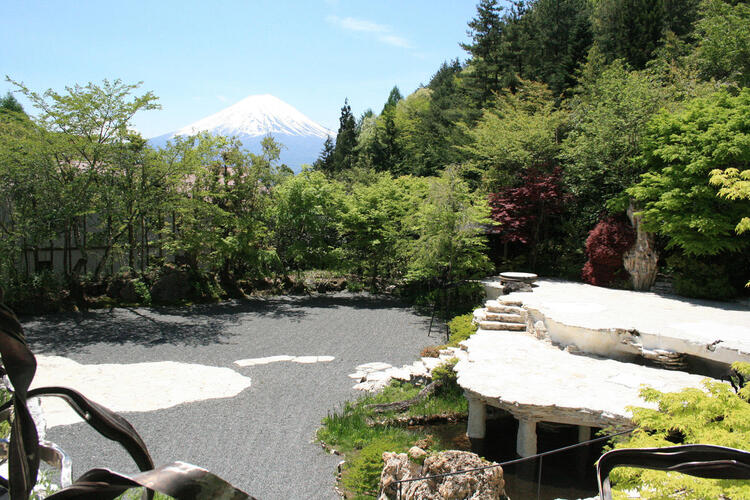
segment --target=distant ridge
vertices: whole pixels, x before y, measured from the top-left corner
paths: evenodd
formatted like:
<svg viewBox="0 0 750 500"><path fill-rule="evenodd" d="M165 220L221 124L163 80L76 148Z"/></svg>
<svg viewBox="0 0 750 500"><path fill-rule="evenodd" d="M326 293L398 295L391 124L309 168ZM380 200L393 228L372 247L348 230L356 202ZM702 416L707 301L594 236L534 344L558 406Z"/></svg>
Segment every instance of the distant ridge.
<svg viewBox="0 0 750 500"><path fill-rule="evenodd" d="M336 133L315 122L290 105L270 94L249 96L234 104L220 111L170 133L150 139L148 143L159 148L175 136L186 136L206 131L212 134L237 137L249 151L259 153L261 140L269 134L282 145L281 162L286 164L296 172L300 170L302 164L312 164L319 154L328 135L335 139Z"/></svg>

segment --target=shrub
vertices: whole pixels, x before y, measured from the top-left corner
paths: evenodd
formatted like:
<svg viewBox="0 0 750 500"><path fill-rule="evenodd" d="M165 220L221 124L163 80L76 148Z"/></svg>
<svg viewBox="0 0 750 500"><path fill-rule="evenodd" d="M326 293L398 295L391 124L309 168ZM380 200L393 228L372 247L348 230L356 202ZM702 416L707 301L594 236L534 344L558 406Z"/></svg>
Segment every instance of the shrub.
<svg viewBox="0 0 750 500"><path fill-rule="evenodd" d="M467 339L477 331L477 326L473 322L473 313L469 313L454 317L448 324L449 330L449 342L445 346L452 347L457 347L460 342Z"/></svg>
<svg viewBox="0 0 750 500"><path fill-rule="evenodd" d="M396 452L406 452L413 443L412 438L400 439L395 439L391 437L385 437L373 441L362 449L360 453L350 462L342 479L344 486L351 491L361 494L376 494L383 466L382 454L387 451Z"/></svg>
<svg viewBox="0 0 750 500"><path fill-rule="evenodd" d="M439 347L435 346L425 346L420 353L420 357L428 357L435 358L439 357L439 351L440 351Z"/></svg>
<svg viewBox="0 0 750 500"><path fill-rule="evenodd" d="M613 284L616 280L625 280L625 274L623 266L623 254L635 243L635 236L634 232L627 222L621 218L609 217L600 221L590 232L586 241L586 252L589 257L582 271L583 280L593 285L600 286L607 286Z"/></svg>
<svg viewBox="0 0 750 500"><path fill-rule="evenodd" d="M668 257L667 262L672 271L674 288L676 293L682 296L718 300L724 300L729 299L737 295L738 291L732 284L729 277L730 273L725 264L727 256L713 257L699 257L689 256L679 253Z"/></svg>
<svg viewBox="0 0 750 500"><path fill-rule="evenodd" d="M705 443L747 450L750 439L750 385L744 382L750 379L750 363L733 363L737 376L734 381L735 386L742 386L736 393L728 383L704 381L705 389L689 388L675 393L664 393L651 388L643 388L640 395L648 402L656 403L658 409L632 408L634 422L637 426L631 437L617 444L616 448L663 447L675 445ZM644 498L670 498L677 497L687 499L729 498L750 498L750 486L747 481L703 479L679 474L632 468L616 468L611 475L616 489L639 489Z"/></svg>
<svg viewBox="0 0 750 500"><path fill-rule="evenodd" d="M150 291L146 283L140 279L136 279L133 281L133 285L140 302L145 305L150 305L152 300Z"/></svg>

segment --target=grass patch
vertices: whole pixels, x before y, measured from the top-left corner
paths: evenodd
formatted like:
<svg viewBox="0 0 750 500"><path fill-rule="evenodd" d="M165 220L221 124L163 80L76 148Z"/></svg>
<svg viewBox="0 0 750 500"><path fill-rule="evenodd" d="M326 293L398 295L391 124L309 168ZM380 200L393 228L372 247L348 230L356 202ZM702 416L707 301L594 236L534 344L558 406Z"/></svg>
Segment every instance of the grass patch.
<svg viewBox="0 0 750 500"><path fill-rule="evenodd" d="M391 420L395 417L424 417L449 414L467 414L468 405L461 388L457 385L451 365L432 372L436 378L443 378L444 384L434 394L402 413L389 412L376 415L367 405L387 403L409 399L417 395L422 388L405 382L393 381L379 393L363 396L353 402L346 403L342 409L328 414L317 433L317 439L347 455L347 465L342 475L341 484L351 494L351 498L375 498L383 465L382 453L386 451L405 452L419 441L429 443L430 451L439 451L446 446L441 439L435 439L422 428L412 429L380 422Z"/></svg>

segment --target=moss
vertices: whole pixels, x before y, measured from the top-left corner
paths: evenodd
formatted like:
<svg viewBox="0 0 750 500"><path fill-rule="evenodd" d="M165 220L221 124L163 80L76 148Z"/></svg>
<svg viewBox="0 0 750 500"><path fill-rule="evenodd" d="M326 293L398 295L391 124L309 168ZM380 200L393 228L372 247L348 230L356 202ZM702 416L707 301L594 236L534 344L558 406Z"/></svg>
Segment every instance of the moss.
<svg viewBox="0 0 750 500"><path fill-rule="evenodd" d="M449 330L449 341L446 345L446 347L458 347L461 341L466 340L477 331L478 327L473 322L473 313L466 314L454 317L448 324Z"/></svg>

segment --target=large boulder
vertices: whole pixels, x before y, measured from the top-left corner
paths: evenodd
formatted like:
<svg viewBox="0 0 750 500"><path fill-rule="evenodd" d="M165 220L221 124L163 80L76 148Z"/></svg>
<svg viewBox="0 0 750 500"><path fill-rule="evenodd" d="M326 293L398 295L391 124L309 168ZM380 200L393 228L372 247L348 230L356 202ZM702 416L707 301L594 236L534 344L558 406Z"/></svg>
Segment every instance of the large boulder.
<svg viewBox="0 0 750 500"><path fill-rule="evenodd" d="M154 283L150 290L152 301L156 303L172 303L187 299L191 292L191 285L190 276L187 270L181 268L167 267L162 270L160 277Z"/></svg>
<svg viewBox="0 0 750 500"><path fill-rule="evenodd" d="M399 496L399 486L396 481L455 472L487 466L493 464L470 452L450 450L432 455L425 459L423 466L410 459L409 455L386 452L382 455L385 465L381 475L379 500L407 499L438 500L457 500L461 499L486 500L507 499L504 488L503 470L500 466L458 475L401 483ZM412 449L409 454L414 454Z"/></svg>

